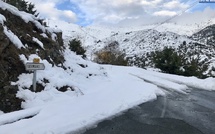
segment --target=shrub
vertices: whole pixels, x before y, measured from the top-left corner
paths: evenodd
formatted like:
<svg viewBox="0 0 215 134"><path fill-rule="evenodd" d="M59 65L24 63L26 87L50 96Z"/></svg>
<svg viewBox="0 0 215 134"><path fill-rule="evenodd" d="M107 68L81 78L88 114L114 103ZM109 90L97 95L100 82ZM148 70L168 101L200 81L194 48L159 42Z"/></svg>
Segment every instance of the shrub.
<svg viewBox="0 0 215 134"><path fill-rule="evenodd" d="M173 48L171 48L165 47L163 51L157 51L153 53L153 61L155 65L155 67L160 69L164 72L167 73L176 74L180 74L181 72L180 67L181 69L182 64L182 60L180 56L175 52Z"/></svg>
<svg viewBox="0 0 215 134"><path fill-rule="evenodd" d="M36 17L40 14L36 12L38 11L35 9L35 5L26 1L27 0L6 0L5 2L14 6L18 8L18 10L27 12L28 13L32 14Z"/></svg>
<svg viewBox="0 0 215 134"><path fill-rule="evenodd" d="M101 50L95 53L96 57L94 60L96 62L101 64L105 64L118 65L127 66L128 64L128 60L126 58L125 54L118 49L119 44L117 44L119 43L115 41L113 42L112 42L106 46Z"/></svg>
<svg viewBox="0 0 215 134"><path fill-rule="evenodd" d="M202 60L202 62L199 57L193 58L186 58L186 56L184 55L177 52L172 48L165 47L162 51L157 51L152 53L153 60L155 67L160 69L164 72L166 73L182 75L187 76L195 76L201 78L205 78L205 76L203 73L208 69L208 65L206 60ZM194 55L193 57L195 57Z"/></svg>
<svg viewBox="0 0 215 134"><path fill-rule="evenodd" d="M125 54L119 52L118 54L117 52L117 54L110 51L99 51L101 52L97 52L96 55L95 61L98 63L102 64L106 64L117 65L127 66L128 63L126 59L125 58Z"/></svg>
<svg viewBox="0 0 215 134"><path fill-rule="evenodd" d="M146 67L147 59L145 55L139 56L136 55L134 56L126 58L128 59L128 65L131 66L136 66L141 68L145 68Z"/></svg>
<svg viewBox="0 0 215 134"><path fill-rule="evenodd" d="M87 51L82 47L81 42L80 40L74 39L71 41L69 41L69 47L71 51L76 52L77 55L82 55L82 58L86 58L85 52Z"/></svg>

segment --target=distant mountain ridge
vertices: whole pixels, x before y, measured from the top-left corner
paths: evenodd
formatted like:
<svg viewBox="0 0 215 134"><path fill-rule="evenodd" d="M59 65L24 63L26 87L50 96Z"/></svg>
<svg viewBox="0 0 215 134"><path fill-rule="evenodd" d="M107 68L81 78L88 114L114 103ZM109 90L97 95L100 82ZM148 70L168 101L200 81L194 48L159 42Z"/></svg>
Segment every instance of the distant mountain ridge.
<svg viewBox="0 0 215 134"><path fill-rule="evenodd" d="M55 20L47 20L47 24L51 27L57 28L62 30L63 34L64 41L67 42L73 38L78 38L82 41L84 46L86 47L90 47L96 44L96 42L101 42L101 41L105 42L109 38L113 39L114 37L119 39L117 40L125 40L122 38L128 38L129 36L128 32L129 33L138 33L134 35L141 34L143 34L144 31L147 32L147 30L154 30L159 32L162 33L168 32L177 34L183 36L189 36L189 37L205 28L206 27L215 24L215 19L210 19L212 20L208 20L208 22L204 22L192 24L178 24L174 22L171 22L162 24L158 24L146 25L134 27L118 27L92 26L82 27L75 24L69 23L63 21ZM120 39L117 35L121 35ZM127 35L125 36L123 37L123 35Z"/></svg>
<svg viewBox="0 0 215 134"><path fill-rule="evenodd" d="M139 27L127 28L121 28L105 27L97 26L99 27L94 26L84 27L78 26L74 24L64 23L62 26L61 23L57 21L50 21L50 26L56 25L55 26L63 31L63 36L65 44L70 40L75 38L81 41L83 45L87 51L87 55L89 59L94 60L94 54L99 51L112 42L118 42L120 51L126 54L126 56L135 61L136 60L141 58L145 58L146 63L147 67L151 62L148 56L151 52L156 51L160 51L165 47L172 47L176 49L180 49L179 46L185 42L190 51L195 55L194 52L199 54L202 59L206 59L210 62L210 66L208 72L215 66L213 62L215 52L211 47L214 43L214 27L215 21L211 20L206 23L196 24L190 25L177 25L177 23L166 23L158 26L156 25L151 25ZM203 46L199 51L199 46ZM137 58L131 58L135 56ZM204 41L207 39L207 42Z"/></svg>

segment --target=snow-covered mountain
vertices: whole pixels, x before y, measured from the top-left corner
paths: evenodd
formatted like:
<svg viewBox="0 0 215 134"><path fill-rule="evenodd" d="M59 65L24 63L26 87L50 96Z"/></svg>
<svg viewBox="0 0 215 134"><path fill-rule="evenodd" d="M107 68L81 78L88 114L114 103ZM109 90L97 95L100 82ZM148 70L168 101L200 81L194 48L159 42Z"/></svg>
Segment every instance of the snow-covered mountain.
<svg viewBox="0 0 215 134"><path fill-rule="evenodd" d="M203 44L207 44L207 45L211 46L211 49L214 49L215 43L215 24L213 25L211 25L201 30L194 34L193 34L192 38L195 40L197 40Z"/></svg>
<svg viewBox="0 0 215 134"><path fill-rule="evenodd" d="M204 21L196 23L187 23L167 22L164 23L164 22L154 24L138 26L122 27L107 26L95 25L83 27L79 26L75 24L59 20L53 20L47 19L46 21L49 27L56 27L64 31L65 34L63 35L68 36L73 36L72 33L82 34L85 35L83 33L96 37L96 39L101 39L109 37L114 34L117 33L125 33L129 32L146 30L151 29L156 30L160 32L171 32L176 33L180 35L185 35L190 36L195 33L206 27L215 23L215 19L213 18L207 21Z"/></svg>
<svg viewBox="0 0 215 134"><path fill-rule="evenodd" d="M149 50L151 51L161 48L165 46L171 46L176 47L184 41L189 42L193 41L187 37L193 35L193 34L210 25L215 24L215 19L212 19L207 22L201 22L194 24L185 24L169 23L149 25L140 26L136 27L118 28L113 27L95 26L82 27L77 25L61 21L48 20L47 24L51 27L57 27L63 31L63 37L66 43L73 38L77 38L81 40L83 45L87 48L88 56L92 55L93 52L98 50L102 48L110 42L115 41L119 42L121 49L126 51L127 55L132 55L140 53L143 51L147 51L148 47L154 50Z"/></svg>
<svg viewBox="0 0 215 134"><path fill-rule="evenodd" d="M173 23L166 23L162 24L150 25L138 27L122 28L118 28L97 26L81 27L74 24L70 24L65 22L57 21L49 21L49 24L51 27L56 26L61 29L62 28L64 41L67 42L75 38L80 40L87 51L86 53L89 59L94 60L94 54L99 51L112 42L118 42L120 51L121 51L127 55L125 56L131 59L135 56L139 58L146 58L147 63L150 63L150 60L147 55L148 55L152 52L161 50L165 47L172 47L179 50L179 46L185 42L187 46L193 55L192 57L194 58L197 56L201 55L202 60L208 59L210 66L208 72L213 68L215 62L212 62L215 58L213 55L215 54L214 49L211 49L210 44L208 44L204 41L205 37L199 37L197 40L196 36L200 31L209 25L215 24L215 19L211 19L210 21L206 22L200 22L193 24L187 24L179 23L181 24ZM195 44L200 44L202 46L201 53L199 50L199 55L194 54L199 47L199 46ZM211 31L205 31L210 35ZM132 59L135 60L130 62L133 62L138 59Z"/></svg>

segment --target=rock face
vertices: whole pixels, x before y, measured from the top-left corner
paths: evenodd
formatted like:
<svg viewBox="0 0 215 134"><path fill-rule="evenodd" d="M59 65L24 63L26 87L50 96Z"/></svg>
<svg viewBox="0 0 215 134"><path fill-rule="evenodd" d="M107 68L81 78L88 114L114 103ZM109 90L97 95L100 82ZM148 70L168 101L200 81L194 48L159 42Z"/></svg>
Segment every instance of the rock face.
<svg viewBox="0 0 215 134"><path fill-rule="evenodd" d="M0 110L5 111L3 112L8 112L21 109L21 100L15 97L19 87L11 86L11 82L17 81L18 76L22 73L26 72L24 64L20 59L19 55L23 54L27 57L32 54L37 54L43 59L45 59L54 65L58 65L64 62L64 59L62 53L63 47L62 32L49 32L52 30L47 30L49 28L44 28L45 30L41 29L42 25L39 27L34 23L30 21L28 22L24 21L21 17L10 12L9 10L0 8L0 15L4 16L6 19L2 25L0 22L0 99ZM4 29L5 27L17 36L22 43L26 48L17 48L8 36L5 34ZM41 47L35 39L39 40L43 45L43 47Z"/></svg>

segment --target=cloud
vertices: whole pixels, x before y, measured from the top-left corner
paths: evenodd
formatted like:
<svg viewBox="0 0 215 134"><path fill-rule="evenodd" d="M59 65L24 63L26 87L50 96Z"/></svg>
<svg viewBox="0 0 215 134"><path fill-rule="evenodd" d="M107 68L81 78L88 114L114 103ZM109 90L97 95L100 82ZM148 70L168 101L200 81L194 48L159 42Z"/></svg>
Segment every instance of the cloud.
<svg viewBox="0 0 215 134"><path fill-rule="evenodd" d="M140 24L144 24L157 23L166 19L175 15L179 14L193 4L191 1L187 2L186 0L27 0L36 4L36 7L40 13L41 16L46 17L52 19L62 19L70 22L77 23L82 25L97 24L104 24L117 25L121 24L125 25L127 22L127 25L133 24L135 25ZM58 9L58 5L63 3L70 3L72 8L68 9Z"/></svg>
<svg viewBox="0 0 215 134"><path fill-rule="evenodd" d="M26 0L33 3L34 3L38 12L39 12L41 17L44 18L52 19L55 20L62 19L66 21L75 23L77 21L77 17L76 13L72 12L74 11L68 10L60 10L56 8L56 5L61 3L65 1L66 0Z"/></svg>
<svg viewBox="0 0 215 134"><path fill-rule="evenodd" d="M215 9L213 9L209 7L205 8L203 11L187 12L177 17L170 21L180 24L199 24L199 25L210 22L211 21L215 22L214 19L215 21Z"/></svg>
<svg viewBox="0 0 215 134"><path fill-rule="evenodd" d="M81 10L85 13L85 17L89 20L93 20L94 25L95 24L101 24L106 23L115 24L125 20L135 19L142 18L147 15L156 16L172 16L178 13L176 12L182 10L187 7L189 6L187 4L181 3L177 0L175 0L172 2L169 0L69 0L77 4Z"/></svg>
<svg viewBox="0 0 215 134"><path fill-rule="evenodd" d="M183 3L179 3L181 2L177 0L174 0L166 3L164 3L163 7L169 9L185 9L189 7L189 5Z"/></svg>
<svg viewBox="0 0 215 134"><path fill-rule="evenodd" d="M153 15L158 16L174 16L178 14L174 11L162 10L163 11L154 12Z"/></svg>
<svg viewBox="0 0 215 134"><path fill-rule="evenodd" d="M71 0L74 2L78 5L81 10L85 13L85 17L89 20L94 20L94 23L107 23L108 20L111 24L117 23L122 20L124 19L131 18L135 18L139 17L146 12L142 4L140 4L140 0L108 0L110 1L104 0Z"/></svg>

